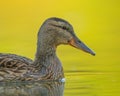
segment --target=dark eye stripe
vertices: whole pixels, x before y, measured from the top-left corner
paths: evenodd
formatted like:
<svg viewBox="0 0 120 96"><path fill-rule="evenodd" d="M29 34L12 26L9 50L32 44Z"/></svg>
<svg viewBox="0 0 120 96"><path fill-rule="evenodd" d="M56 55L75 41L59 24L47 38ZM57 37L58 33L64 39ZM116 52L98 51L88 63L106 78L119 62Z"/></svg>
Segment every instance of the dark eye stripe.
<svg viewBox="0 0 120 96"><path fill-rule="evenodd" d="M69 28L65 26L62 26L62 29L67 30L69 30Z"/></svg>
<svg viewBox="0 0 120 96"><path fill-rule="evenodd" d="M74 32L68 28L64 26L64 27L59 25L51 24L49 24L56 27L61 28L72 34L74 36L75 36Z"/></svg>
<svg viewBox="0 0 120 96"><path fill-rule="evenodd" d="M53 26L61 28L65 30L69 31L69 28L65 27L67 26L62 26L51 24Z"/></svg>

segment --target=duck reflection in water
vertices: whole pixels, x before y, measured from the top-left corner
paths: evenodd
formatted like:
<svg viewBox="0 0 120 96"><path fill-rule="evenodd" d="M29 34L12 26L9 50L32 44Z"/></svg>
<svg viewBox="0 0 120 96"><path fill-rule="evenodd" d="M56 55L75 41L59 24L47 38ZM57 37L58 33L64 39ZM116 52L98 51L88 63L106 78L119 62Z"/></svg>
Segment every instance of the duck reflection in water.
<svg viewBox="0 0 120 96"><path fill-rule="evenodd" d="M27 82L23 83L24 82L20 83L20 82L18 83L1 83L0 86L1 84L0 89L0 96L63 96L64 87L64 83L62 82L33 82L35 83L31 82Z"/></svg>

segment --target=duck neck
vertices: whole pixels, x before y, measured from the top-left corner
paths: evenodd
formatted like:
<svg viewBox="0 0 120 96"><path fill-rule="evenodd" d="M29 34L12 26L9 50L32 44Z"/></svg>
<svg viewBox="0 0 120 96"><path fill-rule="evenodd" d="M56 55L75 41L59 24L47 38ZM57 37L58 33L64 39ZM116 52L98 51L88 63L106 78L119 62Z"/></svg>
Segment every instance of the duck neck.
<svg viewBox="0 0 120 96"><path fill-rule="evenodd" d="M44 43L38 40L38 43L36 55L34 62L34 66L38 71L43 78L44 76L44 79L49 79L47 78L52 79L59 79L64 77L63 70L62 66L58 58L57 59L56 51L56 47L53 43L52 45L50 41L50 43Z"/></svg>
<svg viewBox="0 0 120 96"><path fill-rule="evenodd" d="M49 66L51 64L50 61L55 59L56 57L57 59L56 52L56 48L53 46L49 46L51 45L47 44L43 43L45 44L41 44L39 45L38 43L37 50L35 58L35 62L34 63L36 67L38 67L42 65L47 66Z"/></svg>

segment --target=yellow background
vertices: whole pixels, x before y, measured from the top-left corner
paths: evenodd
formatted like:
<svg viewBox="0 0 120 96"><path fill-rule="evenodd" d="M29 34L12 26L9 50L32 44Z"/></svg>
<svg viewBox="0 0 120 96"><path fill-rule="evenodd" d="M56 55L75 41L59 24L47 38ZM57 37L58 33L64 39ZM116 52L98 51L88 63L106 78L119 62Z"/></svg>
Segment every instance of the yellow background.
<svg viewBox="0 0 120 96"><path fill-rule="evenodd" d="M95 51L97 55L95 57L76 49L68 46L61 46L59 47L57 52L63 64L65 70L81 70L114 71L119 71L120 65L120 43L119 45L120 36L119 38L120 32L120 1L118 0L1 0L0 3L0 53L12 53L17 54L28 57L33 58L36 50L36 43L37 33L39 29L39 28L44 20L50 17L58 17L63 18L68 21L73 25L75 32L80 39L86 43L89 47Z"/></svg>
<svg viewBox="0 0 120 96"><path fill-rule="evenodd" d="M69 91L73 93L73 89L69 90L72 86L77 86L77 88L81 88L80 86L87 80L91 82L86 82L92 84L92 92L98 95L94 96L105 96L105 94L112 96L120 96L119 92L120 80L120 43L119 45L120 39L120 0L1 0L0 3L0 53L10 53L17 54L28 57L34 59L36 48L37 33L40 27L44 20L50 17L59 17L64 19L68 21L73 25L76 35L85 43L92 49L96 52L96 56L92 56L69 46L63 46L58 47L57 53L62 63L66 74L65 74L69 82L66 85L67 90L65 90L65 93ZM66 72L80 71L81 76L77 75L70 75ZM79 80L77 81L83 80L82 83L74 83L78 85L71 85L71 79L74 80ZM74 93L77 91L81 91L76 89ZM85 84L85 86L90 86ZM69 94L68 96L73 94Z"/></svg>

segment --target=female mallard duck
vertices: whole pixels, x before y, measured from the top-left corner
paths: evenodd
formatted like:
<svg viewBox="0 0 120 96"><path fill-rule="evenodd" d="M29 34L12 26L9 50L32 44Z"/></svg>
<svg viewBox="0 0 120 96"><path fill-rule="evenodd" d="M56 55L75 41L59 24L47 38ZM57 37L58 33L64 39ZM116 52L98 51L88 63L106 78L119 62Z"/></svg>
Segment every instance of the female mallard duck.
<svg viewBox="0 0 120 96"><path fill-rule="evenodd" d="M35 59L33 62L31 59L24 57L12 54L0 54L0 81L30 81L49 80L62 80L64 77L63 69L61 64L56 54L56 49L58 45L63 44L68 44L72 46L82 50L93 55L95 55L95 53L90 49L81 41L78 39L74 33L73 26L66 21L62 19L58 18L50 18L46 20L41 27L38 33L37 50L35 58Z"/></svg>

